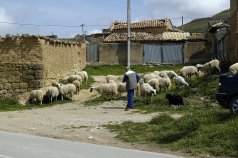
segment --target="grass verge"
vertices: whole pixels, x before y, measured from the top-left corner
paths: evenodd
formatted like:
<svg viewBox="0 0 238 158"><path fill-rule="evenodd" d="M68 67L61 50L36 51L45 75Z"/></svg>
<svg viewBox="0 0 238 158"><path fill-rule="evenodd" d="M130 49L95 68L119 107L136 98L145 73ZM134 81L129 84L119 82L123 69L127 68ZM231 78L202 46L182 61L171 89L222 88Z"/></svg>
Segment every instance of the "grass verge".
<svg viewBox="0 0 238 158"><path fill-rule="evenodd" d="M15 111L24 110L28 110L36 108L40 108L49 107L56 105L63 104L71 102L72 101L67 100L63 100L62 102L62 100L54 101L55 102L39 105L41 104L30 104L22 105L18 103L18 102L13 99L9 98L4 98L6 99L0 99L0 112L3 111Z"/></svg>
<svg viewBox="0 0 238 158"><path fill-rule="evenodd" d="M117 138L118 138L126 142L142 143L151 144L157 144L159 147L177 151L179 150L185 152L189 153L195 156L203 156L209 154L216 156L225 156L238 157L238 148L237 144L238 138L238 116L231 115L226 111L222 110L206 111L197 111L193 113L187 113L182 117L178 119L173 118L167 114L163 114L154 118L150 122L140 123L136 123L129 121L123 123L118 125L105 125L113 132L118 132Z"/></svg>

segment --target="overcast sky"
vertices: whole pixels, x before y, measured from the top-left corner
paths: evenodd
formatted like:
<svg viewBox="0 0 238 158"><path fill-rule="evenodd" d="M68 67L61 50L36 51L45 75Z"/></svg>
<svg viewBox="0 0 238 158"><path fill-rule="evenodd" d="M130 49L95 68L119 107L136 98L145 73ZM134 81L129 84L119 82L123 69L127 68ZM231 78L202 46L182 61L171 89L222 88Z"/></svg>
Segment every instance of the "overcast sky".
<svg viewBox="0 0 238 158"><path fill-rule="evenodd" d="M85 24L84 28L87 34L99 32L104 28L108 28L112 21L118 20L119 21L126 21L127 17L127 0L0 0L0 36L4 36L8 33L13 34L22 34L24 33L46 35L55 34L62 38L66 38L73 37L77 34L82 34L81 24ZM159 19L170 18L175 26L181 26L181 17L185 16L185 23L195 18L208 17L226 9L230 9L230 0L131 0L131 21L139 21L147 19ZM30 24L39 25L49 25L47 26L33 26ZM51 26L56 25L58 26Z"/></svg>

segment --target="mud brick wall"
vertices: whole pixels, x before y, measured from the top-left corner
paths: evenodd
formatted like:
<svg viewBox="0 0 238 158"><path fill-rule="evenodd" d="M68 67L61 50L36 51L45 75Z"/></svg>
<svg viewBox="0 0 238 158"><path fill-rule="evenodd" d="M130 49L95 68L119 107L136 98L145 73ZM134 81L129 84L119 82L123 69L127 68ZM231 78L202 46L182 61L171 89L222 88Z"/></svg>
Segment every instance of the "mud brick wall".
<svg viewBox="0 0 238 158"><path fill-rule="evenodd" d="M70 74L71 74L72 70L75 69L81 69L85 67L86 63L86 49L83 49L85 45L81 44L72 44L54 43L46 41L42 40L44 41L41 41L42 45L43 56L44 74L44 85L48 85L52 83L54 81L56 81Z"/></svg>
<svg viewBox="0 0 238 158"><path fill-rule="evenodd" d="M65 42L56 41L32 36L27 38L16 36L17 37L0 38L0 98L5 97L15 97L24 93L29 92L35 89L43 88L53 82L58 80L66 75L70 74L73 69L83 69L86 64L86 48L84 44Z"/></svg>

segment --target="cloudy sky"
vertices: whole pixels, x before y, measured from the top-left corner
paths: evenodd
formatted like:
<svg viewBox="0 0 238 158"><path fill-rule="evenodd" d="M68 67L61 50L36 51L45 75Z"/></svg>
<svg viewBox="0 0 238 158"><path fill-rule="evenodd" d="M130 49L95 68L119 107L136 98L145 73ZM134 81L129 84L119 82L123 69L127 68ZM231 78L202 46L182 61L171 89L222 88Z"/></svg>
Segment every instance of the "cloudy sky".
<svg viewBox="0 0 238 158"><path fill-rule="evenodd" d="M4 36L8 33L13 34L21 34L25 33L46 35L55 34L62 38L74 37L77 34L82 34L82 28L80 25L85 24L84 30L89 34L99 32L104 28L108 28L112 21L118 20L121 21L126 21L127 17L127 0L23 0L0 0L0 36ZM156 19L167 18L171 19L174 25L179 27L181 24L181 16L185 17L185 23L195 18L208 17L226 9L230 9L230 0L155 0L131 0L131 17L132 21L138 21L148 19Z"/></svg>

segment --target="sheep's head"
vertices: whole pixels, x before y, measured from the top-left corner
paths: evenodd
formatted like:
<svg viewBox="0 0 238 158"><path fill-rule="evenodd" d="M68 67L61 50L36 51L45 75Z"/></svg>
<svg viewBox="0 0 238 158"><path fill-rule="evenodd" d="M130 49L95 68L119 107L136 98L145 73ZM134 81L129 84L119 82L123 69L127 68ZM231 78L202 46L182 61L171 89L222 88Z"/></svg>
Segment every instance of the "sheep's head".
<svg viewBox="0 0 238 158"><path fill-rule="evenodd" d="M153 89L151 92L151 96L156 96L156 90Z"/></svg>

